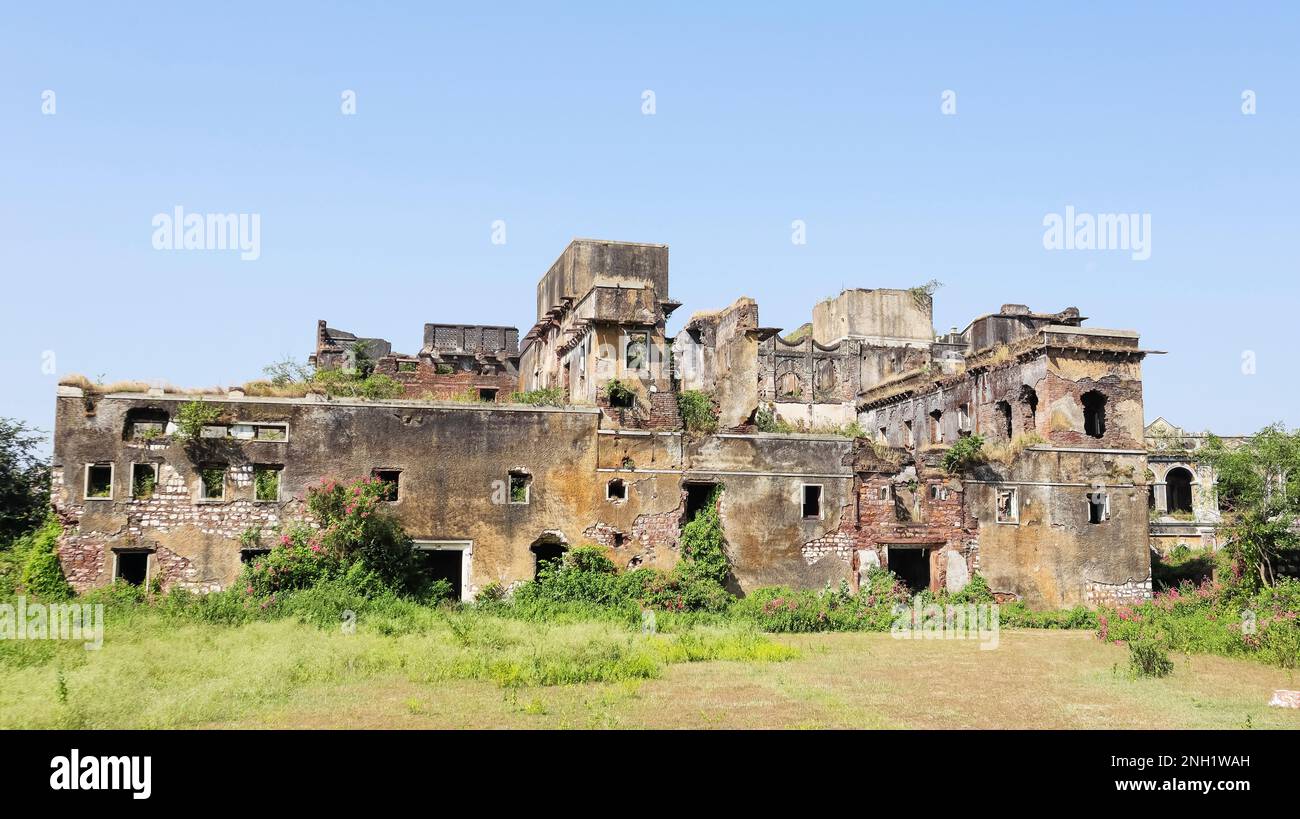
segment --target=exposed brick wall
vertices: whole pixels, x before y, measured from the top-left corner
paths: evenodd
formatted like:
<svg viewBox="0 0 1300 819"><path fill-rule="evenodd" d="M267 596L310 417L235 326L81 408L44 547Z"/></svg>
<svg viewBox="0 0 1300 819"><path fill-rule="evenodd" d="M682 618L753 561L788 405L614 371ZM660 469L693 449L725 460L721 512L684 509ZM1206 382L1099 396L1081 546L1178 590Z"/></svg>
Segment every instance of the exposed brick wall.
<svg viewBox="0 0 1300 819"><path fill-rule="evenodd" d="M243 499L228 501L196 502L183 477L166 463L159 466L159 480L153 496L146 500L83 501L77 493L65 493L63 469L55 469L53 500L64 529L58 545L59 558L70 585L79 592L87 590L112 575L112 548L148 549L153 552L154 561L150 579L161 578L163 590L177 587L200 591L219 590L219 585L200 580L190 560L158 544L155 538L190 528L231 541L231 549L245 531L258 526L269 532L286 521L306 519L305 505L298 500L270 503ZM124 519L126 524L109 532L82 527L88 504L110 504L114 519ZM246 488L252 482L252 466L236 465L229 469L230 488Z"/></svg>
<svg viewBox="0 0 1300 819"><path fill-rule="evenodd" d="M675 551L679 548L680 527L685 501L684 492L681 501L676 509L656 514L643 514L636 517L630 533L621 531L607 523L599 522L583 530L583 537L590 542L610 549L614 560L623 563L627 568L656 563L658 554L663 550Z"/></svg>
<svg viewBox="0 0 1300 819"><path fill-rule="evenodd" d="M431 359L420 358L414 371L399 370L399 358L387 356L376 363L375 372L391 377L403 384L406 398L419 399L423 398L448 399L472 389L489 388L498 390L497 402L507 402L512 393L519 390L518 376L503 369L492 374L459 369L449 374L439 374Z"/></svg>
<svg viewBox="0 0 1300 819"><path fill-rule="evenodd" d="M969 574L977 570L978 524L965 508L963 491L959 483L940 473L928 472L923 466L915 488L915 502L904 502L905 509L913 513L913 521L900 521L897 507L900 496L910 494L905 483L893 475L874 473L858 473L855 478L857 501L856 519L846 513L839 532L851 541L828 541L821 545L842 551L851 559L853 550L875 551L882 567L888 568L887 547L892 544L915 544L932 549L931 568L931 588L940 589L946 584L947 564L944 553L954 550L964 556ZM941 490L939 498L931 498L931 487ZM880 498L882 488L888 488L888 498Z"/></svg>

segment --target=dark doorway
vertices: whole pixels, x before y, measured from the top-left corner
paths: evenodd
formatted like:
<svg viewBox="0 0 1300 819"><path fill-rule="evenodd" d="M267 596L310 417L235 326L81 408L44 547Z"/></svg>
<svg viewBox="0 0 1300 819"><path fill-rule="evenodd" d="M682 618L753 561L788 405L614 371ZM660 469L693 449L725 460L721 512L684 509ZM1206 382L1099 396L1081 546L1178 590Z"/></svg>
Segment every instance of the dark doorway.
<svg viewBox="0 0 1300 819"><path fill-rule="evenodd" d="M567 547L557 539L552 537L545 537L533 543L531 550L535 556L535 579L539 578L544 567L557 567L562 560Z"/></svg>
<svg viewBox="0 0 1300 819"><path fill-rule="evenodd" d="M708 507L718 484L712 483L687 483L685 486L687 494L685 515L682 519L683 524L688 523L695 519L701 511Z"/></svg>
<svg viewBox="0 0 1300 819"><path fill-rule="evenodd" d="M1193 479L1190 471L1182 467L1175 467L1166 474L1166 485L1168 512L1173 513L1193 513L1192 495L1192 485Z"/></svg>
<svg viewBox="0 0 1300 819"><path fill-rule="evenodd" d="M445 580L451 584L453 591L452 600L460 600L462 595L462 567L463 551L456 549L418 549L420 570L425 579L430 582Z"/></svg>
<svg viewBox="0 0 1300 819"><path fill-rule="evenodd" d="M118 552L116 555L117 571L115 579L137 586L143 586L147 580L148 552Z"/></svg>
<svg viewBox="0 0 1300 819"><path fill-rule="evenodd" d="M914 593L930 589L930 549L890 546L888 553L888 568Z"/></svg>

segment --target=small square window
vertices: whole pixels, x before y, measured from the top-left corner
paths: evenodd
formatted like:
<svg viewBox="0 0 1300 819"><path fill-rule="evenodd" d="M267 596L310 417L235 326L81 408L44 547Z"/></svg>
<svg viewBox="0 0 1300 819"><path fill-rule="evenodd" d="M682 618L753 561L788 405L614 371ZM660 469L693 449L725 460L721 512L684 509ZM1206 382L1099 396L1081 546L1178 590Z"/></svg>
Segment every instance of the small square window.
<svg viewBox="0 0 1300 819"><path fill-rule="evenodd" d="M890 499L890 486L881 486L878 490L878 500L886 501Z"/></svg>
<svg viewBox="0 0 1300 819"><path fill-rule="evenodd" d="M261 502L278 502L281 498L281 478L283 467L279 465L260 464L254 466L254 500Z"/></svg>
<svg viewBox="0 0 1300 819"><path fill-rule="evenodd" d="M401 471L393 469L377 469L372 471L372 477L378 479L381 484L382 491L381 498L386 502L397 502L400 497L400 479Z"/></svg>
<svg viewBox="0 0 1300 819"><path fill-rule="evenodd" d="M478 397L481 402L490 402L495 403L497 399L498 391L496 388L478 388Z"/></svg>
<svg viewBox="0 0 1300 819"><path fill-rule="evenodd" d="M397 371L403 373L413 373L418 371L418 361L399 361L397 365Z"/></svg>
<svg viewBox="0 0 1300 819"><path fill-rule="evenodd" d="M802 515L804 519L820 519L822 515L822 485L804 484L802 488Z"/></svg>
<svg viewBox="0 0 1300 819"><path fill-rule="evenodd" d="M263 548L249 548L241 550L240 558L242 563L249 564L259 558L269 554L271 550Z"/></svg>
<svg viewBox="0 0 1300 819"><path fill-rule="evenodd" d="M88 499L112 499L113 466L110 462L101 464L89 464L86 468L84 497Z"/></svg>
<svg viewBox="0 0 1300 819"><path fill-rule="evenodd" d="M996 523L1018 524L1018 490L1014 488L997 489L996 500L995 519Z"/></svg>
<svg viewBox="0 0 1300 819"><path fill-rule="evenodd" d="M132 498L138 500L147 500L153 497L157 488L158 473L156 464L148 463L137 463L132 465L131 492Z"/></svg>
<svg viewBox="0 0 1300 819"><path fill-rule="evenodd" d="M530 499L532 475L519 469L509 472L509 504L530 504Z"/></svg>
<svg viewBox="0 0 1300 819"><path fill-rule="evenodd" d="M613 501L622 501L627 499L627 488L625 482L621 479L616 478L609 481L606 488L606 499Z"/></svg>
<svg viewBox="0 0 1300 819"><path fill-rule="evenodd" d="M224 500L226 471L225 467L217 466L215 467L206 467L199 470L199 493L200 500Z"/></svg>

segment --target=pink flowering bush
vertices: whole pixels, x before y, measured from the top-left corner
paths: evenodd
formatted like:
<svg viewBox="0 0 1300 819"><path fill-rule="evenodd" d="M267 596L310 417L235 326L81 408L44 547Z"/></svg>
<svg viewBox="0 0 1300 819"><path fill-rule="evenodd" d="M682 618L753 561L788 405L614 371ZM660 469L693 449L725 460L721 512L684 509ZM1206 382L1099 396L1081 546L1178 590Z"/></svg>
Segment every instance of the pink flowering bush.
<svg viewBox="0 0 1300 819"><path fill-rule="evenodd" d="M870 573L868 582L855 594L850 594L847 584L818 591L797 590L784 587L767 587L756 589L733 605L732 611L740 617L753 620L762 630L776 632L856 631L888 631L898 616L895 612L895 605L909 606L911 596L902 581L886 570L875 570Z"/></svg>
<svg viewBox="0 0 1300 819"><path fill-rule="evenodd" d="M1253 594L1244 594L1235 577L1228 573L1227 583L1206 581L1197 586L1187 581L1178 588L1156 594L1151 600L1136 606L1103 609L1099 617L1098 637L1109 642L1132 643L1158 634L1175 651L1249 657L1273 665L1295 668L1300 660L1300 580L1284 579Z"/></svg>
<svg viewBox="0 0 1300 819"><path fill-rule="evenodd" d="M403 531L395 516L383 505L387 491L384 483L375 477L342 482L329 478L308 490L307 507L312 522L295 522L282 527L272 538L269 553L253 561L246 569L241 582L248 594L264 596L280 591L309 588L324 581L345 578L361 592L372 593L387 590L402 592L418 591L419 580L411 540Z"/></svg>

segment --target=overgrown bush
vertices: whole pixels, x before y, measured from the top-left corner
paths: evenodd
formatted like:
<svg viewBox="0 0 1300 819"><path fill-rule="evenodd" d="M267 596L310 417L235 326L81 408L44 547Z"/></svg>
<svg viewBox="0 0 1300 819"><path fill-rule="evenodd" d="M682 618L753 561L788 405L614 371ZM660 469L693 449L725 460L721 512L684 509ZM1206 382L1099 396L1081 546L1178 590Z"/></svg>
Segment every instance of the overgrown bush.
<svg viewBox="0 0 1300 819"><path fill-rule="evenodd" d="M396 518L383 504L388 488L378 477L344 482L328 479L308 490L307 504L313 523L291 523L280 530L269 554L254 560L245 570L242 582L248 593L263 596L284 591L311 587L324 581L346 577L353 587L363 593L389 591L411 593L422 592L411 540L404 532Z"/></svg>
<svg viewBox="0 0 1300 819"><path fill-rule="evenodd" d="M40 526L49 509L50 461L41 448L46 436L40 431L16 420L0 418L0 549L4 549L12 540Z"/></svg>
<svg viewBox="0 0 1300 819"><path fill-rule="evenodd" d="M1135 676L1161 678L1169 675L1173 670L1173 664L1168 655L1168 649L1162 640L1155 636L1144 634L1129 641L1130 661L1130 669Z"/></svg>
<svg viewBox="0 0 1300 819"><path fill-rule="evenodd" d="M730 576L730 564L725 551L725 539L718 509L724 488L718 485L712 491L706 504L682 530L680 547L683 560L691 564L689 571L695 576L713 581L720 585L726 585Z"/></svg>
<svg viewBox="0 0 1300 819"><path fill-rule="evenodd" d="M69 598L73 592L64 575L57 554L57 542L62 530L58 520L51 515L39 529L19 539L12 548L15 554L22 556L21 588L26 594L43 599L59 600Z"/></svg>
<svg viewBox="0 0 1300 819"><path fill-rule="evenodd" d="M379 373L373 373L364 376L339 369L329 369L317 371L311 384L333 397L349 397L379 400L398 398L404 395L405 389L402 383L386 375Z"/></svg>
<svg viewBox="0 0 1300 819"><path fill-rule="evenodd" d="M611 379L605 384L604 391L611 407L630 407L634 405L636 400L636 393L633 388L618 379Z"/></svg>
<svg viewBox="0 0 1300 819"><path fill-rule="evenodd" d="M209 404L202 399L198 399L184 404L178 409L175 420L177 429L176 437L183 441L195 441L200 438L203 427L214 424L220 419L222 411L220 406L213 404Z"/></svg>
<svg viewBox="0 0 1300 819"><path fill-rule="evenodd" d="M796 590L785 587L767 587L754 590L732 606L734 616L753 621L761 630L776 632L859 631L889 631L898 616L895 606L907 605L912 596L897 577L887 570L875 569L868 574L867 583L855 594L850 593L847 583L842 582L838 588L827 588L820 591Z"/></svg>
<svg viewBox="0 0 1300 819"><path fill-rule="evenodd" d="M1212 554L1205 550L1192 550L1180 543L1167 555L1161 555L1153 550L1151 556L1153 586L1158 592L1178 588L1185 580L1197 585L1212 579L1214 558Z"/></svg>
<svg viewBox="0 0 1300 819"><path fill-rule="evenodd" d="M1071 609L1049 610L1033 610L1020 600L1000 605L1000 623L1003 627L1039 629L1096 629L1098 625L1097 613L1083 605L1078 605Z"/></svg>
<svg viewBox="0 0 1300 819"><path fill-rule="evenodd" d="M714 405L713 398L707 393L696 390L689 390L679 393L677 400L679 411L686 430L698 434L710 434L718 430L718 415Z"/></svg>
<svg viewBox="0 0 1300 819"><path fill-rule="evenodd" d="M513 403L542 406L551 406L560 407L564 406L564 390L558 387L511 393L510 402Z"/></svg>
<svg viewBox="0 0 1300 819"><path fill-rule="evenodd" d="M1147 635L1160 633L1169 649L1181 652L1245 657L1276 666L1295 668L1300 660L1300 580L1282 579L1274 586L1255 592L1250 591L1253 573L1244 571L1245 581L1226 570L1220 573L1225 579L1196 585L1186 581L1178 588L1156 594L1153 599L1136 606L1109 607L1098 614L1098 635L1105 641L1130 643Z"/></svg>
<svg viewBox="0 0 1300 819"><path fill-rule="evenodd" d="M984 458L982 451L984 440L979 434L961 437L948 448L942 459L944 469L951 474L957 473L983 462Z"/></svg>
<svg viewBox="0 0 1300 819"><path fill-rule="evenodd" d="M777 417L773 408L769 405L758 408L755 417L755 424L759 432L778 433L795 433L795 427L784 420Z"/></svg>

